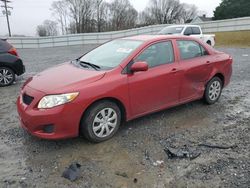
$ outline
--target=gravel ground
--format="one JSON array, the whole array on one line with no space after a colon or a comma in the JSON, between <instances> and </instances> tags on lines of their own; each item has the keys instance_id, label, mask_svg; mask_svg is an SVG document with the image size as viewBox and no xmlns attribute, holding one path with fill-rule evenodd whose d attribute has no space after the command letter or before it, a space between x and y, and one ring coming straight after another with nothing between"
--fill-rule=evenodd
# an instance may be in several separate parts
<instances>
[{"instance_id":1,"label":"gravel ground","mask_svg":"<svg viewBox=\"0 0 250 188\"><path fill-rule=\"evenodd\" d=\"M46 141L31 136L20 128L15 103L21 85L28 77L51 66L75 58L95 46L76 46L71 47L18 50L27 67L27 73L19 78L13 86L0 88L0 187L121 187L250 187L250 73L250 48L220 48L219 50L234 55L234 71L231 84L223 90L220 101L214 105L209 106L200 101L193 102L134 120L123 125L117 135L109 141L98 144L92 144L81 138L58 141ZM81 176L77 181L73 182L61 177L64 169L74 162L81 164ZM194 159L169 158L164 149L170 148L183 154L188 157L189 153L200 153L198 157ZM233 146L228 149L211 148L201 145L206 144L221 146Z\"/></svg>"}]
</instances>

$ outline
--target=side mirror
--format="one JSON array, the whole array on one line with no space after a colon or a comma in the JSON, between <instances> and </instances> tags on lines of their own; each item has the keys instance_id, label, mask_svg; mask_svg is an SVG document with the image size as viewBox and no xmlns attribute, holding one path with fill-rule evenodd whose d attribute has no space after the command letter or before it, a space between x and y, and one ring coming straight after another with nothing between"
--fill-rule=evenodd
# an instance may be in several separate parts
<instances>
[{"instance_id":1,"label":"side mirror","mask_svg":"<svg viewBox=\"0 0 250 188\"><path fill-rule=\"evenodd\" d=\"M131 67L131 72L135 72L146 71L148 70L148 64L145 62L141 61L139 62L135 62Z\"/></svg>"}]
</instances>

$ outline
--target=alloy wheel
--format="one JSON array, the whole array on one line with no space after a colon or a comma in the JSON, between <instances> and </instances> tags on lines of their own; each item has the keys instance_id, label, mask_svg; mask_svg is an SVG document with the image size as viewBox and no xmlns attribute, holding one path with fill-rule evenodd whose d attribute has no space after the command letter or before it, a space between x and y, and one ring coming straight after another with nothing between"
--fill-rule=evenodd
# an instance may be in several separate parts
<instances>
[{"instance_id":1,"label":"alloy wheel","mask_svg":"<svg viewBox=\"0 0 250 188\"><path fill-rule=\"evenodd\" d=\"M117 114L115 110L111 108L105 108L98 112L94 119L92 127L95 135L100 138L103 138L108 136L113 132L117 125L118 119L118 118Z\"/></svg>"},{"instance_id":2,"label":"alloy wheel","mask_svg":"<svg viewBox=\"0 0 250 188\"><path fill-rule=\"evenodd\" d=\"M215 81L211 84L209 88L209 92L208 92L210 100L214 101L217 100L220 95L221 90L221 86L220 82L216 80L217 81Z\"/></svg>"},{"instance_id":3,"label":"alloy wheel","mask_svg":"<svg viewBox=\"0 0 250 188\"><path fill-rule=\"evenodd\" d=\"M14 75L12 71L10 69L6 68L0 68L0 85L2 86L6 86L12 83L14 79Z\"/></svg>"}]
</instances>

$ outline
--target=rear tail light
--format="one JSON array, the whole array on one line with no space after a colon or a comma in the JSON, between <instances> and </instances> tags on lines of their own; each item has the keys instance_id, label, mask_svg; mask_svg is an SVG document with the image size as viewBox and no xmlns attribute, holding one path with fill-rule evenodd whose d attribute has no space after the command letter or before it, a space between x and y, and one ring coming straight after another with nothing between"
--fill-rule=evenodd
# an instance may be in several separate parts
<instances>
[{"instance_id":1,"label":"rear tail light","mask_svg":"<svg viewBox=\"0 0 250 188\"><path fill-rule=\"evenodd\" d=\"M15 55L13 56L18 56L17 50L13 47L7 52L10 54Z\"/></svg>"}]
</instances>

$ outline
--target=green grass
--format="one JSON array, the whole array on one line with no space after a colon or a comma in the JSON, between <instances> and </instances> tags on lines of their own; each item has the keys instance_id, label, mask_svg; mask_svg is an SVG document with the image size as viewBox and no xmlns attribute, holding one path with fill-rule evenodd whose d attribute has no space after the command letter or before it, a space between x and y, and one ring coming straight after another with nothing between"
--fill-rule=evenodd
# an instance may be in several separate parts
<instances>
[{"instance_id":1,"label":"green grass","mask_svg":"<svg viewBox=\"0 0 250 188\"><path fill-rule=\"evenodd\" d=\"M216 47L223 47L221 46L228 47L250 47L250 30L246 31L242 31L224 32L219 32L213 33L217 36L215 37L216 43Z\"/></svg>"}]
</instances>

